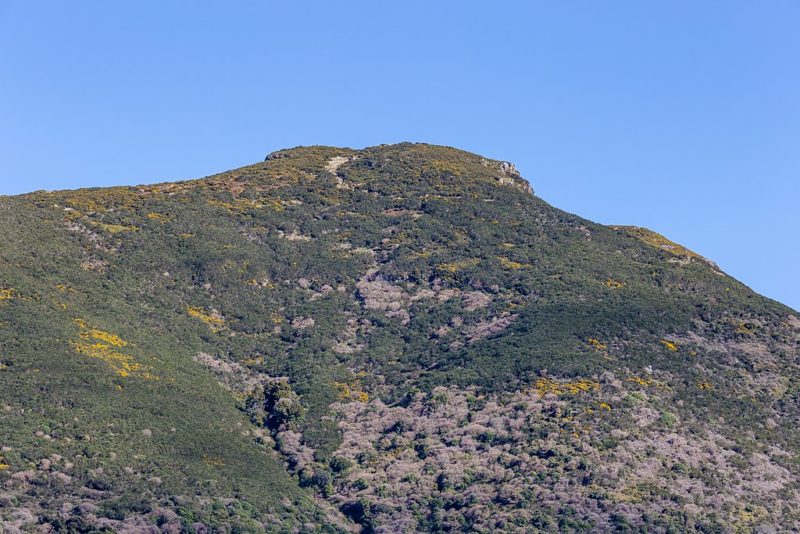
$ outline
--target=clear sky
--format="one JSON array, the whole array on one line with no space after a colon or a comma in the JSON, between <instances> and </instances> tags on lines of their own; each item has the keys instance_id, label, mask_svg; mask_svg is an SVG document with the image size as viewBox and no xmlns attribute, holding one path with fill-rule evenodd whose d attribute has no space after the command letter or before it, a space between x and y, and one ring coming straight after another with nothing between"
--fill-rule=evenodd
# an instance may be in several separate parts
<instances>
[{"instance_id":1,"label":"clear sky","mask_svg":"<svg viewBox=\"0 0 800 534\"><path fill-rule=\"evenodd\" d=\"M450 145L515 163L541 197L561 208L602 223L645 225L717 261L722 268L757 290L800 310L800 1L785 1L555 2L416 1L396 2L207 2L191 1L83 2L0 0L0 195L37 190L142 183L197 177L262 160L267 153L278 148L315 144L359 147L410 140Z\"/></svg>"}]
</instances>

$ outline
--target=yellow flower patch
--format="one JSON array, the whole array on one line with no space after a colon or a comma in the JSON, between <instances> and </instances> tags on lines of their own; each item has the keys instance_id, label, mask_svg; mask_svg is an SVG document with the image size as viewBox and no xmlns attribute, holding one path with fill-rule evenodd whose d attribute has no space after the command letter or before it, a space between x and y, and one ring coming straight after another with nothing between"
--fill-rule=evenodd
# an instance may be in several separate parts
<instances>
[{"instance_id":1,"label":"yellow flower patch","mask_svg":"<svg viewBox=\"0 0 800 534\"><path fill-rule=\"evenodd\" d=\"M595 338L590 338L586 341L591 347L598 351L604 351L607 349L607 345Z\"/></svg>"},{"instance_id":2,"label":"yellow flower patch","mask_svg":"<svg viewBox=\"0 0 800 534\"><path fill-rule=\"evenodd\" d=\"M337 389L339 393L339 400L354 400L365 403L369 401L369 395L361 389L360 384L351 384L340 382L334 382L334 385Z\"/></svg>"},{"instance_id":3,"label":"yellow flower patch","mask_svg":"<svg viewBox=\"0 0 800 534\"><path fill-rule=\"evenodd\" d=\"M742 322L737 325L735 332L737 334L751 336L755 333L754 328L747 324Z\"/></svg>"},{"instance_id":4,"label":"yellow flower patch","mask_svg":"<svg viewBox=\"0 0 800 534\"><path fill-rule=\"evenodd\" d=\"M530 267L530 264L525 264L511 260L505 257L498 256L497 258L501 265L505 268L511 270L516 270L528 267Z\"/></svg>"},{"instance_id":5,"label":"yellow flower patch","mask_svg":"<svg viewBox=\"0 0 800 534\"><path fill-rule=\"evenodd\" d=\"M108 211L113 208L119 211L133 211L142 200L142 196L139 191L129 187L113 187L90 191L80 190L67 193L66 203L79 211L90 213L100 213Z\"/></svg>"},{"instance_id":6,"label":"yellow flower patch","mask_svg":"<svg viewBox=\"0 0 800 534\"><path fill-rule=\"evenodd\" d=\"M594 351L600 353L605 360L612 361L615 359L608 353L607 345L598 339L594 338L587 338L586 342Z\"/></svg>"},{"instance_id":7,"label":"yellow flower patch","mask_svg":"<svg viewBox=\"0 0 800 534\"><path fill-rule=\"evenodd\" d=\"M88 343L80 342L78 343L73 343L73 348L80 354L99 359L111 367L119 376L126 377L133 373L141 370L142 366L138 363L130 356L114 350L108 345L101 343Z\"/></svg>"},{"instance_id":8,"label":"yellow flower patch","mask_svg":"<svg viewBox=\"0 0 800 534\"><path fill-rule=\"evenodd\" d=\"M453 274L467 268L475 266L481 261L477 258L473 258L455 262L445 263L440 263L436 268L440 273L449 274Z\"/></svg>"},{"instance_id":9,"label":"yellow flower patch","mask_svg":"<svg viewBox=\"0 0 800 534\"><path fill-rule=\"evenodd\" d=\"M129 346L129 342L114 334L97 329L89 327L85 321L79 318L74 320L80 329L79 336L82 341L70 343L74 350L79 354L100 360L110 367L118 376L125 377L134 376L147 380L159 380L159 377L150 372L151 368L140 363L131 355L117 350Z\"/></svg>"},{"instance_id":10,"label":"yellow flower patch","mask_svg":"<svg viewBox=\"0 0 800 534\"><path fill-rule=\"evenodd\" d=\"M15 298L16 298L16 292L14 289L10 288L0 288L0 301L7 300L11 300Z\"/></svg>"},{"instance_id":11,"label":"yellow flower patch","mask_svg":"<svg viewBox=\"0 0 800 534\"><path fill-rule=\"evenodd\" d=\"M427 258L431 256L431 252L427 250L421 250L423 251L415 252L411 253L409 256L410 259Z\"/></svg>"},{"instance_id":12,"label":"yellow flower patch","mask_svg":"<svg viewBox=\"0 0 800 534\"><path fill-rule=\"evenodd\" d=\"M84 340L91 340L93 339L115 347L124 347L130 345L127 341L114 334L97 329L91 328L87 328L85 322L80 321L79 325L82 329L79 335Z\"/></svg>"},{"instance_id":13,"label":"yellow flower patch","mask_svg":"<svg viewBox=\"0 0 800 534\"><path fill-rule=\"evenodd\" d=\"M200 320L211 328L212 331L217 331L224 327L225 322L224 319L217 314L208 314L203 308L195 306L187 306L186 311L189 316L196 318Z\"/></svg>"},{"instance_id":14,"label":"yellow flower patch","mask_svg":"<svg viewBox=\"0 0 800 534\"><path fill-rule=\"evenodd\" d=\"M638 376L631 376L626 379L628 382L632 382L644 387L654 387L658 389L665 390L670 389L665 383L648 377L643 378Z\"/></svg>"},{"instance_id":15,"label":"yellow flower patch","mask_svg":"<svg viewBox=\"0 0 800 534\"><path fill-rule=\"evenodd\" d=\"M619 289L624 287L624 283L623 283L610 278L606 280L605 285L608 287L612 289Z\"/></svg>"},{"instance_id":16,"label":"yellow flower patch","mask_svg":"<svg viewBox=\"0 0 800 534\"><path fill-rule=\"evenodd\" d=\"M627 381L636 383L640 385L645 387L650 386L655 384L655 380L648 378L643 378L635 376L627 378Z\"/></svg>"},{"instance_id":17,"label":"yellow flower patch","mask_svg":"<svg viewBox=\"0 0 800 534\"><path fill-rule=\"evenodd\" d=\"M230 202L222 201L211 199L206 202L211 205L224 209L231 213L241 213L250 209L255 209L268 208L279 212L284 211L288 203L279 199L269 198L264 198L256 200L244 198L240 199L238 198Z\"/></svg>"},{"instance_id":18,"label":"yellow flower patch","mask_svg":"<svg viewBox=\"0 0 800 534\"><path fill-rule=\"evenodd\" d=\"M461 176L463 172L463 168L455 162L441 159L435 159L423 165L421 171L426 171L441 175L442 174L451 174L457 176ZM443 185L436 189L445 190L451 189Z\"/></svg>"},{"instance_id":19,"label":"yellow flower patch","mask_svg":"<svg viewBox=\"0 0 800 534\"><path fill-rule=\"evenodd\" d=\"M89 340L93 338L118 347L127 346L129 343L117 335L97 329L89 327L87 323L83 319L77 318L73 321L81 328L80 337L85 340Z\"/></svg>"},{"instance_id":20,"label":"yellow flower patch","mask_svg":"<svg viewBox=\"0 0 800 534\"><path fill-rule=\"evenodd\" d=\"M557 382L548 378L537 379L534 387L539 397L543 397L547 394L551 393L556 395L575 394L599 390L600 383L584 379L568 382Z\"/></svg>"},{"instance_id":21,"label":"yellow flower patch","mask_svg":"<svg viewBox=\"0 0 800 534\"><path fill-rule=\"evenodd\" d=\"M673 342L667 341L669 340L661 340L660 342L668 351L673 352L677 352L678 350L678 345Z\"/></svg>"},{"instance_id":22,"label":"yellow flower patch","mask_svg":"<svg viewBox=\"0 0 800 534\"><path fill-rule=\"evenodd\" d=\"M93 223L94 225L107 232L113 234L117 234L122 232L137 231L140 229L135 226L128 226L116 224L97 223Z\"/></svg>"},{"instance_id":23,"label":"yellow flower patch","mask_svg":"<svg viewBox=\"0 0 800 534\"><path fill-rule=\"evenodd\" d=\"M705 261L703 257L684 247L651 230L644 228L632 226L610 226L616 230L621 230L651 246L665 251L677 256L684 256Z\"/></svg>"}]
</instances>

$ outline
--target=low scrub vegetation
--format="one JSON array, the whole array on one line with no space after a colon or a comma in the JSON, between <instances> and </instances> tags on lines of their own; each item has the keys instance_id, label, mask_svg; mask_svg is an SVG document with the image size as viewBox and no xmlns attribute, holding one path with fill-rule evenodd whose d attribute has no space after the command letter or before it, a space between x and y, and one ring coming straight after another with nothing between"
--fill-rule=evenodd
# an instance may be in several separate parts
<instances>
[{"instance_id":1,"label":"low scrub vegetation","mask_svg":"<svg viewBox=\"0 0 800 534\"><path fill-rule=\"evenodd\" d=\"M37 193L0 199L4 243L0 250L0 426L0 523L12 530L93 531L156 528L166 531L512 531L716 531L798 530L800 330L796 312L756 294L697 255L645 229L601 226L554 208L538 198L510 164L443 147L408 143L357 150L317 146L278 151L261 163L198 180L146 186Z\"/></svg>"}]
</instances>

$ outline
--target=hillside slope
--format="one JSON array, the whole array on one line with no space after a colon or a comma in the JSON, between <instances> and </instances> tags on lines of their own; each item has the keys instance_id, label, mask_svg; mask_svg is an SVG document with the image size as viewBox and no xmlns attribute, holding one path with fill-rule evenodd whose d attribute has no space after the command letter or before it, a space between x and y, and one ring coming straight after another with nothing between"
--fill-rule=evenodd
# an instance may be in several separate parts
<instances>
[{"instance_id":1,"label":"hillside slope","mask_svg":"<svg viewBox=\"0 0 800 534\"><path fill-rule=\"evenodd\" d=\"M795 311L756 294L696 254L642 227L605 227L555 209L539 199L511 165L446 147L409 143L356 150L325 147L298 148L272 153L265 162L199 180L147 186L36 193L0 199L0 505L0 521L11 532L45 524L64 531L115 529L281 531L612 531L800 530L799 449L800 322Z\"/></svg>"}]
</instances>

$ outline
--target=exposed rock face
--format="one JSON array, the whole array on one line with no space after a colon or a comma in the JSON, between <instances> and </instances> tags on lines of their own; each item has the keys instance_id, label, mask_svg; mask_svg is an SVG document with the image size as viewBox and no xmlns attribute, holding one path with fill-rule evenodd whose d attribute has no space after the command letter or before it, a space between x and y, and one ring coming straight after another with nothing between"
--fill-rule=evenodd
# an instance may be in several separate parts
<instances>
[{"instance_id":1,"label":"exposed rock face","mask_svg":"<svg viewBox=\"0 0 800 534\"><path fill-rule=\"evenodd\" d=\"M264 160L264 162L277 160L287 158L291 155L291 150L278 150L267 155Z\"/></svg>"},{"instance_id":2,"label":"exposed rock face","mask_svg":"<svg viewBox=\"0 0 800 534\"><path fill-rule=\"evenodd\" d=\"M500 171L504 174L516 178L522 178L520 174L517 170L513 163L505 162L500 163Z\"/></svg>"},{"instance_id":3,"label":"exposed rock face","mask_svg":"<svg viewBox=\"0 0 800 534\"><path fill-rule=\"evenodd\" d=\"M498 183L514 187L532 195L535 194L531 186L521 175L513 163L507 162L500 162L498 167L499 171ZM493 165L488 160L484 160L484 165Z\"/></svg>"},{"instance_id":4,"label":"exposed rock face","mask_svg":"<svg viewBox=\"0 0 800 534\"><path fill-rule=\"evenodd\" d=\"M339 167L340 167L350 159L344 156L333 156L328 162L325 167L325 170L332 174L336 174Z\"/></svg>"}]
</instances>

